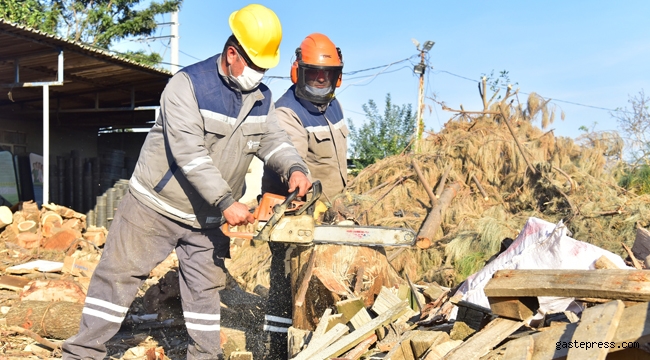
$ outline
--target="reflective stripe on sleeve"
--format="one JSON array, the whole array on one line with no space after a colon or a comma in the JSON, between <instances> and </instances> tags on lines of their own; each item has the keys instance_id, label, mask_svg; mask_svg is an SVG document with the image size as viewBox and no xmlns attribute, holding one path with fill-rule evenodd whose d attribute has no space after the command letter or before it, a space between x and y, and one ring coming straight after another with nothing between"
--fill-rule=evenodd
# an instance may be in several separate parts
<instances>
[{"instance_id":1,"label":"reflective stripe on sleeve","mask_svg":"<svg viewBox=\"0 0 650 360\"><path fill-rule=\"evenodd\" d=\"M204 156L196 158L189 163L182 167L183 172L186 174L193 170L195 168L205 163L212 162L212 159L208 156Z\"/></svg>"},{"instance_id":2,"label":"reflective stripe on sleeve","mask_svg":"<svg viewBox=\"0 0 650 360\"><path fill-rule=\"evenodd\" d=\"M181 211L164 202L157 197L150 193L137 181L135 177L131 177L130 184L134 190L146 197L158 206L163 209L167 212L185 220L196 221L196 214L189 214Z\"/></svg>"},{"instance_id":3,"label":"reflective stripe on sleeve","mask_svg":"<svg viewBox=\"0 0 650 360\"><path fill-rule=\"evenodd\" d=\"M292 147L293 146L287 143L282 143L268 154L268 155L264 157L263 162L264 160L264 163L268 162L268 161L274 154L283 149Z\"/></svg>"}]
</instances>

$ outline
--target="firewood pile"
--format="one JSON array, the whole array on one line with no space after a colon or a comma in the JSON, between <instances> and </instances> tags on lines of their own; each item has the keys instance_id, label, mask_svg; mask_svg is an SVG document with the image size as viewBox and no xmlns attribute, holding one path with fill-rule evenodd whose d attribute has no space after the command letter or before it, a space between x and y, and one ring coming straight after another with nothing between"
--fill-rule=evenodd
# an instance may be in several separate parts
<instances>
[{"instance_id":1,"label":"firewood pile","mask_svg":"<svg viewBox=\"0 0 650 360\"><path fill-rule=\"evenodd\" d=\"M0 358L60 358L60 346L65 339L77 333L87 289L93 272L100 258L108 232L105 227L87 226L86 215L60 205L46 204L40 208L33 202L22 202L12 208L0 207ZM107 345L109 356L115 359L183 359L189 338L184 326L178 283L178 259L173 252L169 257L155 268L138 292L120 331ZM268 296L268 268L271 257L267 247L234 240L231 247L233 259L227 261L232 273L225 289L221 291L222 303L222 344L226 354L249 354L245 349L262 355L265 345L261 335L261 324L263 320L264 297Z\"/></svg>"},{"instance_id":2,"label":"firewood pile","mask_svg":"<svg viewBox=\"0 0 650 360\"><path fill-rule=\"evenodd\" d=\"M637 258L649 256L650 232L641 228L626 261L617 255L593 245L572 239L565 234L566 227L531 219L513 242L479 271L460 285L452 289L433 283L407 283L391 288L383 287L371 306L365 306L364 298L351 295L325 310L314 328L290 328L289 348L292 359L487 359L606 359L650 358L650 273L646 271L647 264Z\"/></svg>"}]
</instances>

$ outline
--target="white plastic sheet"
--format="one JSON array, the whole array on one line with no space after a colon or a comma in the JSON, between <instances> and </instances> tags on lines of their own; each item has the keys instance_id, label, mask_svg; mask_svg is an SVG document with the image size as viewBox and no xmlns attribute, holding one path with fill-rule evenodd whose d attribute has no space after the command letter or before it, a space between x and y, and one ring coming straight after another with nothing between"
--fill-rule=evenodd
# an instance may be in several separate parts
<instances>
[{"instance_id":1,"label":"white plastic sheet","mask_svg":"<svg viewBox=\"0 0 650 360\"><path fill-rule=\"evenodd\" d=\"M567 234L567 229L561 221L556 225L537 218L531 217L510 247L478 272L468 277L466 281L458 290L456 294L463 294L463 300L489 308L489 302L483 291L485 286L497 270L510 269L570 269L583 270L594 269L594 264L597 259L604 255L621 269L629 268L620 256L593 245L570 238ZM539 297L540 307L539 312L543 314L570 310L580 313L580 309L572 308L573 298ZM451 315L455 318L456 308Z\"/></svg>"}]
</instances>

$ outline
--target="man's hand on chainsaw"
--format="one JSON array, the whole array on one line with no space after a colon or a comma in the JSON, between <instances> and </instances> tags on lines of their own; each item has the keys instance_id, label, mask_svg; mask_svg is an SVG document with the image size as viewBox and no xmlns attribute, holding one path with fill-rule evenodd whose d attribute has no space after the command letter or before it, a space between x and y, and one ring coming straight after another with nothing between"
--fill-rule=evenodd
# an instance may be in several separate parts
<instances>
[{"instance_id":1,"label":"man's hand on chainsaw","mask_svg":"<svg viewBox=\"0 0 650 360\"><path fill-rule=\"evenodd\" d=\"M228 224L232 226L246 225L250 223L254 223L255 221L254 214L250 213L248 208L245 204L238 202L234 202L234 203L225 210L224 210L222 214Z\"/></svg>"},{"instance_id":2,"label":"man's hand on chainsaw","mask_svg":"<svg viewBox=\"0 0 650 360\"><path fill-rule=\"evenodd\" d=\"M305 174L300 171L294 171L291 175L289 179L289 184L288 182L289 187L288 192L291 193L297 189L299 189L298 196L301 197L306 195L312 185L311 181L307 177Z\"/></svg>"}]
</instances>

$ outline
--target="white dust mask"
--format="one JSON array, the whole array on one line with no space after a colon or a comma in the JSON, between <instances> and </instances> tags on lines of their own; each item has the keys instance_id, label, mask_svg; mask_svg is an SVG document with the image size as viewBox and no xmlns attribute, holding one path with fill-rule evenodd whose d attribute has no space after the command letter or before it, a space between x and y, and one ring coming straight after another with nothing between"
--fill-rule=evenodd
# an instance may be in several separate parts
<instances>
[{"instance_id":1,"label":"white dust mask","mask_svg":"<svg viewBox=\"0 0 650 360\"><path fill-rule=\"evenodd\" d=\"M309 93L316 96L326 96L332 91L331 87L320 88L314 87L307 85L305 85L305 90Z\"/></svg>"},{"instance_id":2,"label":"white dust mask","mask_svg":"<svg viewBox=\"0 0 650 360\"><path fill-rule=\"evenodd\" d=\"M244 69L241 75L236 77L232 75L232 71L229 65L230 79L237 84L242 91L250 91L258 87L261 82L265 72L260 72L252 69L244 63ZM243 61L243 58L238 53L238 58Z\"/></svg>"}]
</instances>

